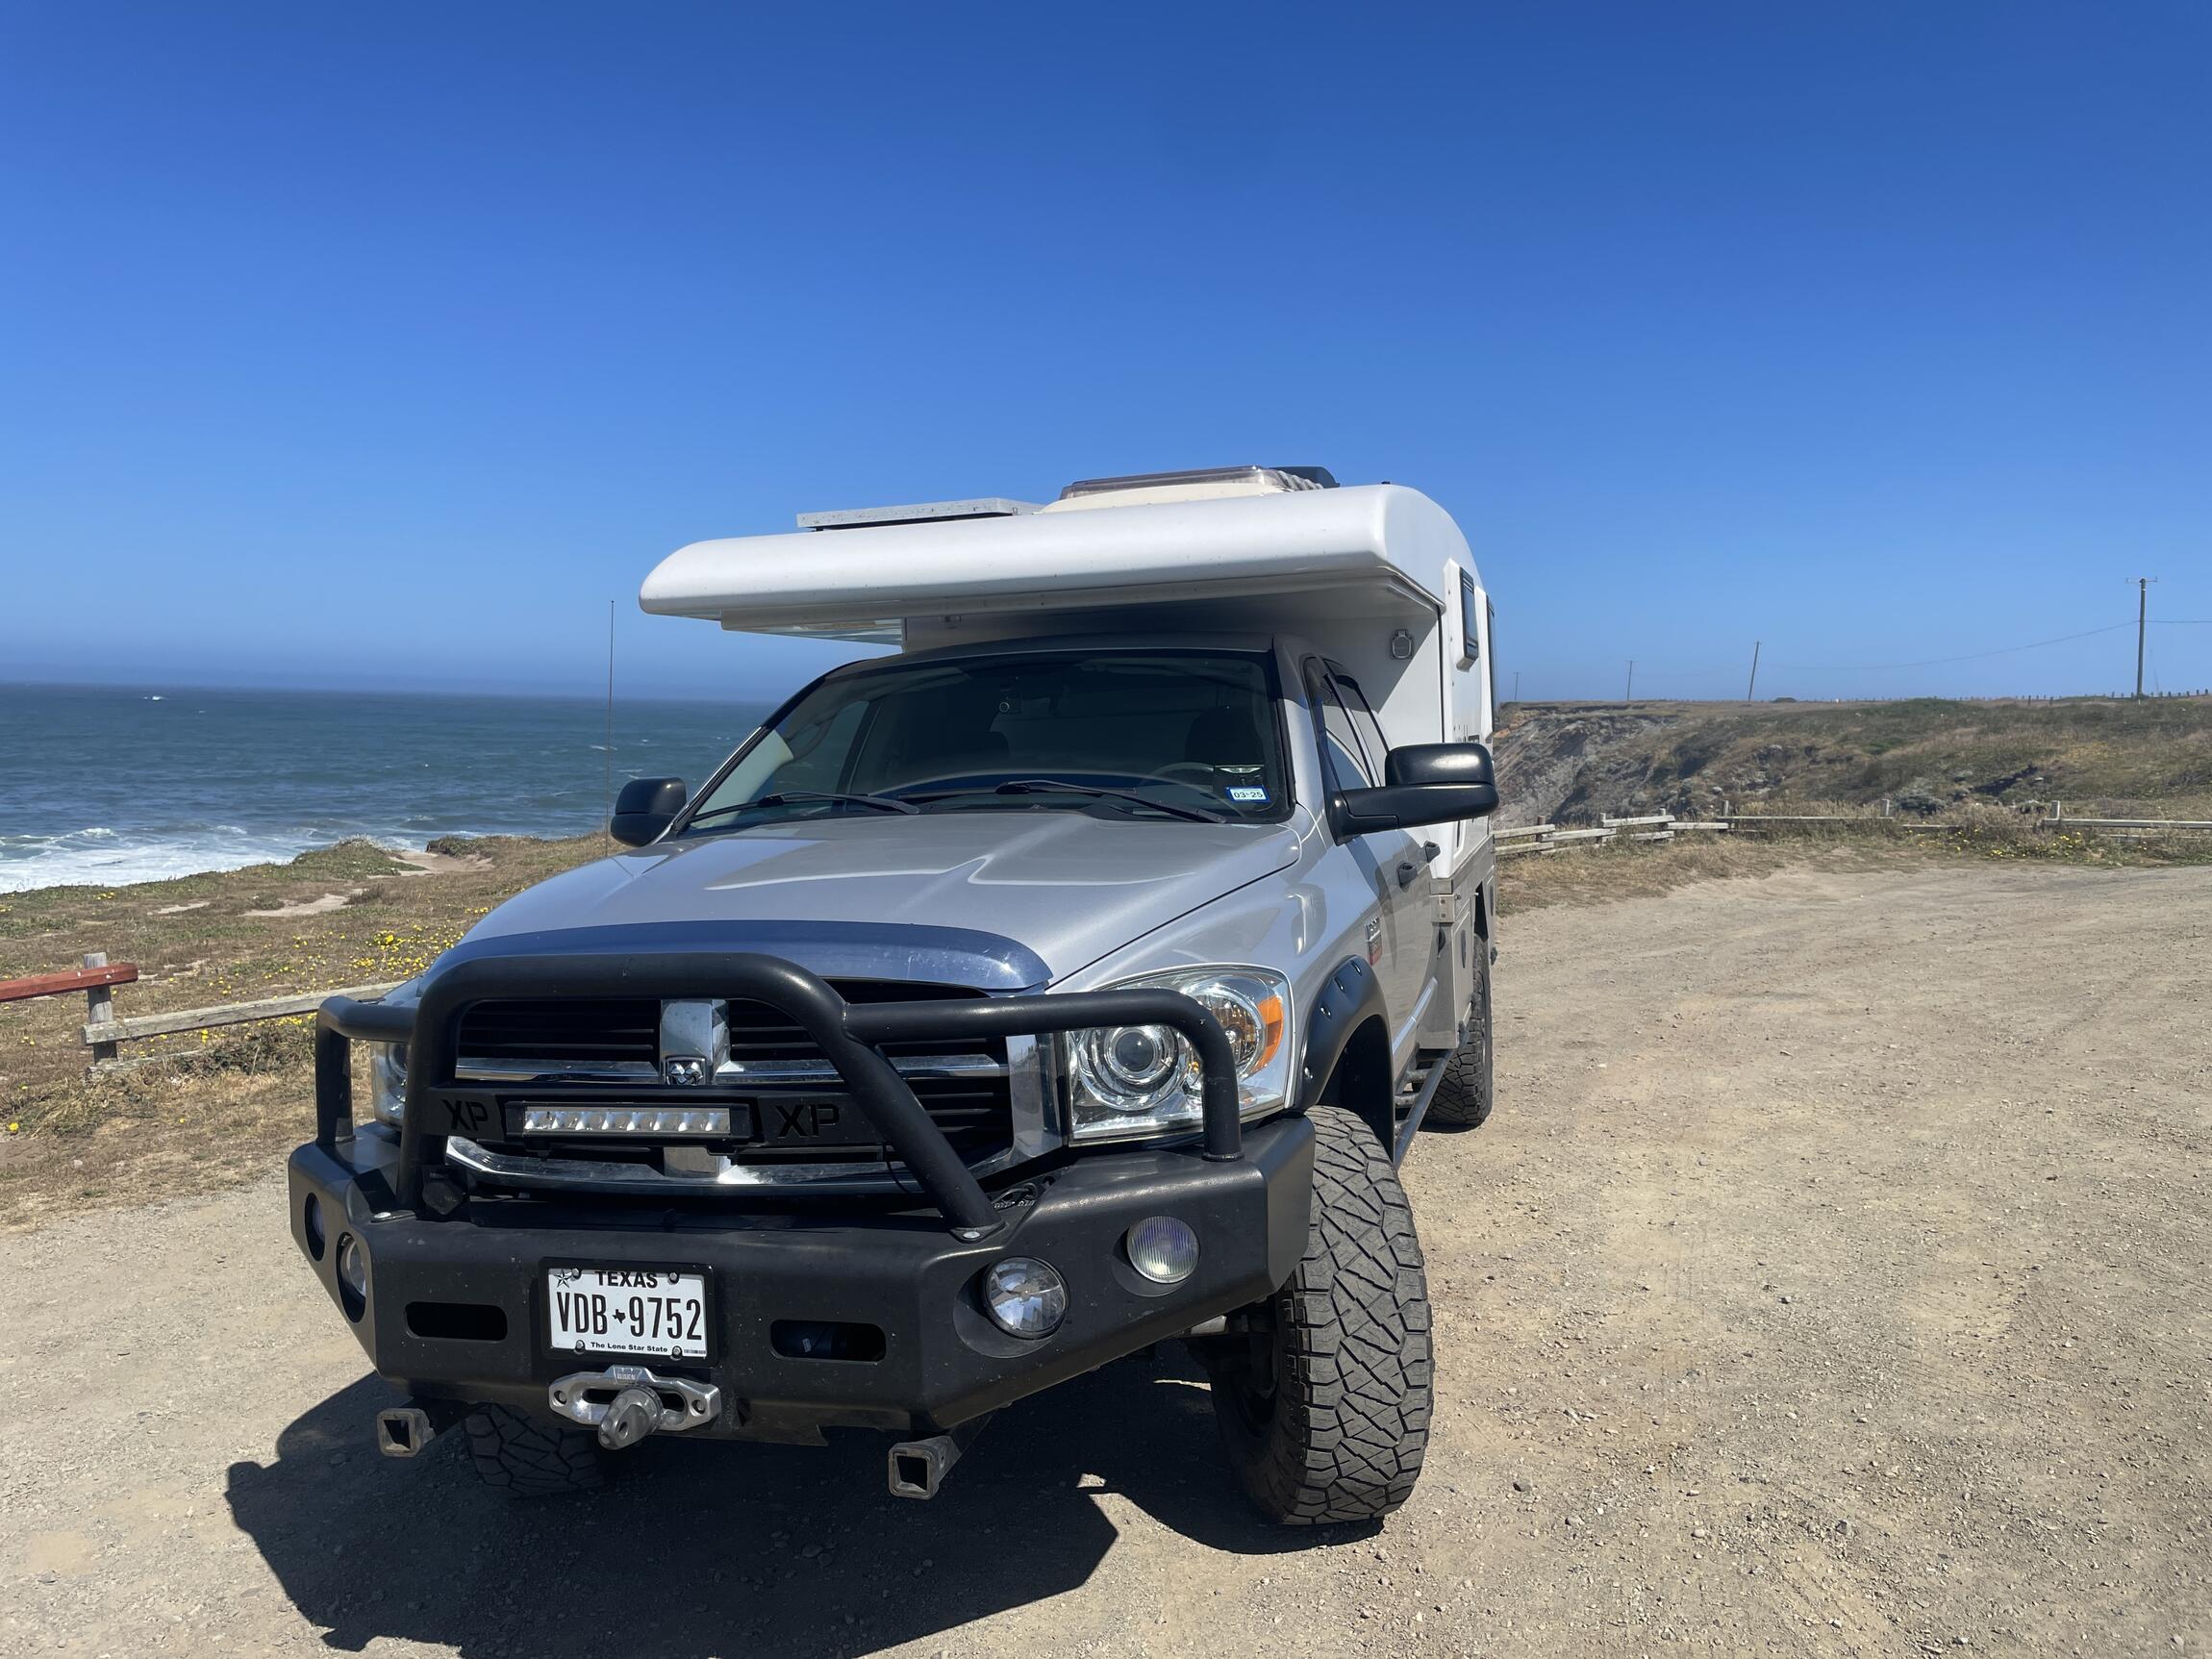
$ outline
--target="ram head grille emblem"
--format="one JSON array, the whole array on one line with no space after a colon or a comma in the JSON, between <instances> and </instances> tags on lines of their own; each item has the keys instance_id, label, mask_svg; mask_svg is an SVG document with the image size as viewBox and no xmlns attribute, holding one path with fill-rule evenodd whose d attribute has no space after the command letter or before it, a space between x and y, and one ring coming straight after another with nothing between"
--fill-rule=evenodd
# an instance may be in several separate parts
<instances>
[{"instance_id":1,"label":"ram head grille emblem","mask_svg":"<svg viewBox=\"0 0 2212 1659\"><path fill-rule=\"evenodd\" d=\"M658 1053L662 1079L670 1087L702 1088L711 1085L720 1065L728 1059L727 1004L719 999L688 999L663 1001L659 1025Z\"/></svg>"}]
</instances>

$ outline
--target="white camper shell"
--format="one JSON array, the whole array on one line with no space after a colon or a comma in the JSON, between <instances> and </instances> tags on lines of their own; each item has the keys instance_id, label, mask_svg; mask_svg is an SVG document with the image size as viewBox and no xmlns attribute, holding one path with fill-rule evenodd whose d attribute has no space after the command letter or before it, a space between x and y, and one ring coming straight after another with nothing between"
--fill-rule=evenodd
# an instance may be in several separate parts
<instances>
[{"instance_id":1,"label":"white camper shell","mask_svg":"<svg viewBox=\"0 0 2212 1659\"><path fill-rule=\"evenodd\" d=\"M1320 469L1250 467L1078 483L1043 508L1001 497L801 515L799 532L705 540L679 549L651 572L640 592L644 612L714 619L726 629L926 647L1040 635L1218 631L1296 634L1346 666L1370 693L1392 744L1488 739L1496 716L1489 600L1466 540L1446 512L1418 490L1390 484L1337 488Z\"/></svg>"},{"instance_id":2,"label":"white camper shell","mask_svg":"<svg viewBox=\"0 0 2212 1659\"><path fill-rule=\"evenodd\" d=\"M1250 466L1077 482L1044 507L998 497L800 515L797 533L700 540L670 555L643 582L640 602L647 613L716 619L727 630L891 643L910 650L1027 637L1210 632L1294 637L1343 666L1367 693L1391 746L1491 739L1496 711L1491 606L1465 537L1443 508L1416 490L1390 484L1339 488L1323 469ZM1427 873L1440 923L1456 936L1470 933L1492 834L1487 818L1434 826ZM1465 950L1455 952L1450 997L1437 999L1436 1018L1447 1025L1468 998Z\"/></svg>"}]
</instances>

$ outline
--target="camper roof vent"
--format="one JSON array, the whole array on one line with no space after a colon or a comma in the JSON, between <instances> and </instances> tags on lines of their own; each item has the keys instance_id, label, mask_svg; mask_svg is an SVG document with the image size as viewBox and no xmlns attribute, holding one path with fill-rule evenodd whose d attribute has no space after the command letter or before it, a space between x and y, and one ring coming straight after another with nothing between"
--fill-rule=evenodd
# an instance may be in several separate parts
<instances>
[{"instance_id":1,"label":"camper roof vent","mask_svg":"<svg viewBox=\"0 0 2212 1659\"><path fill-rule=\"evenodd\" d=\"M1020 515L1039 511L1038 504L1001 497L992 497L863 509L842 510L797 514L796 524L801 530L827 531L926 521L946 521Z\"/></svg>"}]
</instances>

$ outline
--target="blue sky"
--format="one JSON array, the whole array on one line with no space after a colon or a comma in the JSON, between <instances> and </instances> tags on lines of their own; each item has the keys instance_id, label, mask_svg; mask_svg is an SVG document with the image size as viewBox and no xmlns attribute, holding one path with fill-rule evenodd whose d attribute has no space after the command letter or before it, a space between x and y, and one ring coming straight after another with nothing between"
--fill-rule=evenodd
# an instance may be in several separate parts
<instances>
[{"instance_id":1,"label":"blue sky","mask_svg":"<svg viewBox=\"0 0 2212 1659\"><path fill-rule=\"evenodd\" d=\"M1740 694L1753 640L1766 641L1761 691L1804 694L2110 691L2132 676L2132 630L1973 662L1887 669L2132 621L2135 575L2154 575L2153 616L2212 618L2212 10L2188 0L2094 4L1482 5L1443 8L971 8L13 4L0 28L0 678L593 690L602 675L607 598L616 596L626 693L767 693L835 655L636 613L636 583L663 553L696 537L781 529L798 510L982 493L1045 498L1076 476L1228 462L1307 462L1422 487L1460 519L1498 600L1502 670L1530 696L1618 695L1632 657L1640 694ZM2153 676L2166 687L2212 685L2212 625L2153 628Z\"/></svg>"}]
</instances>

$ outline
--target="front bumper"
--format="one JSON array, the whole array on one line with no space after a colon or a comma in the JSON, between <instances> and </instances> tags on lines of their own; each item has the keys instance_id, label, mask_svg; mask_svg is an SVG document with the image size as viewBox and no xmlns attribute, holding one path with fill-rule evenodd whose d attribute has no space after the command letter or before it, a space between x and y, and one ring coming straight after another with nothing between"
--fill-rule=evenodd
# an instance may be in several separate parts
<instances>
[{"instance_id":1,"label":"front bumper","mask_svg":"<svg viewBox=\"0 0 2212 1659\"><path fill-rule=\"evenodd\" d=\"M1268 1295L1293 1272L1307 1239L1313 1134L1303 1118L1285 1118L1245 1130L1242 1157L1215 1162L1193 1150L1137 1148L1089 1154L997 1202L1005 1225L984 1240L963 1240L936 1213L805 1215L612 1211L583 1223L532 1200L478 1202L449 1220L390 1206L396 1147L371 1133L299 1147L289 1163L293 1237L380 1373L418 1396L510 1404L552 1420L548 1385L589 1362L548 1345L547 1263L697 1268L707 1274L712 1339L708 1362L654 1365L720 1387L723 1410L698 1437L815 1441L825 1426L865 1426L917 1433L949 1428ZM1061 1327L1040 1342L1007 1337L981 1311L974 1285L991 1263L1017 1254L1048 1261L1067 1278L1070 1305ZM1180 1286L1158 1287L1128 1267L1120 1238L1137 1219L1165 1213L1188 1221L1199 1238L1198 1267ZM878 1334L881 1352L870 1358L815 1358L793 1352L792 1330L831 1324ZM367 1259L367 1295L357 1302L337 1279L338 1241L349 1232Z\"/></svg>"}]
</instances>

